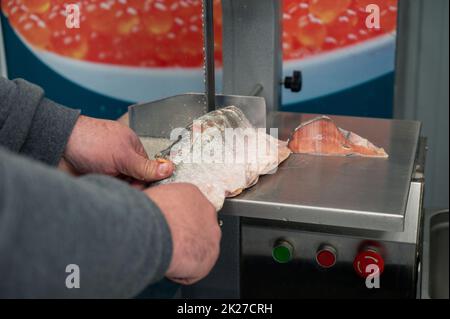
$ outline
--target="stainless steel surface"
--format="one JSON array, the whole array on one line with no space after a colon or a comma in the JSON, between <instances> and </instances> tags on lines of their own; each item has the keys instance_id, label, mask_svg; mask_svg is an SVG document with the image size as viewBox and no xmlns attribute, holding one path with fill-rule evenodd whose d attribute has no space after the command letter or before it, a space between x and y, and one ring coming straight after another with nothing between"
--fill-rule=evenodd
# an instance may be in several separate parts
<instances>
[{"instance_id":1,"label":"stainless steel surface","mask_svg":"<svg viewBox=\"0 0 450 319\"><path fill-rule=\"evenodd\" d=\"M417 159L415 165L415 171L413 177L414 181L424 182L425 180L425 171L426 159L428 151L428 138L424 137L420 137L419 143L419 147L417 155Z\"/></svg>"},{"instance_id":2,"label":"stainless steel surface","mask_svg":"<svg viewBox=\"0 0 450 319\"><path fill-rule=\"evenodd\" d=\"M307 232L316 232L326 234L332 234L343 237L357 237L371 239L380 242L393 242L416 245L420 242L420 236L419 232L421 228L422 211L424 184L417 182L413 182L410 189L405 217L405 226L403 231L385 231L365 229L360 229L323 224L295 223L295 229ZM263 219L259 219L259 224L272 225L274 222L280 225L287 224L285 225L293 224L289 222Z\"/></svg>"},{"instance_id":3,"label":"stainless steel surface","mask_svg":"<svg viewBox=\"0 0 450 319\"><path fill-rule=\"evenodd\" d=\"M366 137L377 145L383 147L390 155L389 159L380 159L349 157L322 157L303 155L293 155L281 166L276 174L263 177L257 185L236 198L226 201L222 214L232 216L248 217L363 229L390 231L403 231L405 224L405 216L418 146L420 130L420 124L416 122L369 119L346 117L332 117L338 125ZM204 114L204 94L188 94L130 108L130 126L141 136L170 138L170 131L175 128L184 128L194 119ZM233 105L240 107L256 127L264 127L265 116L263 98L218 96L217 103L219 107ZM269 118L269 127L280 128L280 139L287 139L295 128L302 122L311 119L314 115L274 112Z\"/></svg>"},{"instance_id":4,"label":"stainless steel surface","mask_svg":"<svg viewBox=\"0 0 450 319\"><path fill-rule=\"evenodd\" d=\"M259 96L260 94L263 90L264 89L262 85L260 84L256 84L254 88L252 90L249 95L252 96Z\"/></svg>"},{"instance_id":5,"label":"stainless steel surface","mask_svg":"<svg viewBox=\"0 0 450 319\"><path fill-rule=\"evenodd\" d=\"M205 94L191 93L171 97L161 100L143 104L131 106L129 109L130 119L130 126L139 136L148 137L169 138L173 129L184 128L191 124L193 120L207 113L205 106ZM216 104L218 108L225 107L233 105L241 109L253 125L258 128L266 128L266 122L265 103L263 98L259 97L235 96L216 95Z\"/></svg>"},{"instance_id":6,"label":"stainless steel surface","mask_svg":"<svg viewBox=\"0 0 450 319\"><path fill-rule=\"evenodd\" d=\"M215 111L215 68L214 41L214 19L213 0L203 0L202 3L203 35L204 41L204 68L206 100L207 107L209 112Z\"/></svg>"},{"instance_id":7,"label":"stainless steel surface","mask_svg":"<svg viewBox=\"0 0 450 319\"><path fill-rule=\"evenodd\" d=\"M257 83L263 87L260 96L265 98L268 111L280 109L281 103L282 57L281 43L282 13L281 6L283 1L263 0L222 0L223 12L223 79L224 85L223 90L224 94L246 95L253 91Z\"/></svg>"},{"instance_id":8,"label":"stainless steel surface","mask_svg":"<svg viewBox=\"0 0 450 319\"><path fill-rule=\"evenodd\" d=\"M421 298L426 299L449 299L449 210L428 213L425 217L423 250L421 276L422 276Z\"/></svg>"},{"instance_id":9,"label":"stainless steel surface","mask_svg":"<svg viewBox=\"0 0 450 319\"><path fill-rule=\"evenodd\" d=\"M238 197L227 201L221 214L229 215L314 224L386 231L404 231L405 216L420 134L420 123L416 122L358 118L332 116L338 126L355 132L367 138L377 145L384 148L390 156L388 160L382 159L347 157L322 157L303 155L294 155L281 166L276 174L263 177L256 186L248 190ZM295 128L301 123L314 117L314 115L306 115L274 112L269 118L269 126L280 128L280 139L287 139Z\"/></svg>"}]
</instances>

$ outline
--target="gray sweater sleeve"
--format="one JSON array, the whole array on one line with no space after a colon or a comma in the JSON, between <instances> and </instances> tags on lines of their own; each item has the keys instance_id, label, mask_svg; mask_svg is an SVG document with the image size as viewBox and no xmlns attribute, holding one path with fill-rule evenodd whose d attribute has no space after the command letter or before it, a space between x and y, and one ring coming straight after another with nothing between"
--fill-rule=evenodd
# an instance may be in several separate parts
<instances>
[{"instance_id":1,"label":"gray sweater sleeve","mask_svg":"<svg viewBox=\"0 0 450 319\"><path fill-rule=\"evenodd\" d=\"M172 243L169 229L165 220L159 209L144 194L113 178L102 176L87 176L76 179L40 163L12 153L0 146L0 298L54 298L127 298L135 296L148 285L162 279L169 265L172 252ZM72 263L80 267L80 288L70 289L66 288L66 267Z\"/></svg>"},{"instance_id":2,"label":"gray sweater sleeve","mask_svg":"<svg viewBox=\"0 0 450 319\"><path fill-rule=\"evenodd\" d=\"M5 147L14 152L23 154L51 165L57 165L62 155L71 132L79 114L79 111L64 107L49 100L44 97L44 92L41 88L23 80L17 80L11 81L4 78L0 77L0 145Z\"/></svg>"}]
</instances>

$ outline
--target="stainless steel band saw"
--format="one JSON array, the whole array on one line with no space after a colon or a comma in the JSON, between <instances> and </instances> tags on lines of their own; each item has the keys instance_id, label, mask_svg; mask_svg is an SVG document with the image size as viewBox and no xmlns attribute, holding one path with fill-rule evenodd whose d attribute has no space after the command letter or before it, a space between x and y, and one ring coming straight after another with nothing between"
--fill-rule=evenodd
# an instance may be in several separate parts
<instances>
[{"instance_id":1,"label":"stainless steel band saw","mask_svg":"<svg viewBox=\"0 0 450 319\"><path fill-rule=\"evenodd\" d=\"M416 298L417 279L420 266L420 252L424 179L425 142L420 137L420 124L416 122L340 117L332 117L339 126L358 133L386 149L390 156L389 160L353 158L340 158L294 155L281 166L277 174L263 177L257 185L237 198L228 200L220 213L223 235L220 259L209 277L195 286L182 288L181 295L185 298L309 298L317 297L360 298ZM180 95L154 102L130 107L130 125L139 135L147 137L168 138L172 128L185 127L194 119L213 109L233 105L240 107L255 127L278 128L282 139L286 139L299 123L309 120L312 115L277 112L281 104L282 72L281 47L281 1L265 0L223 0L224 42L224 95L215 95L213 49L214 37L212 27L212 0L204 0L205 66L206 93L195 93ZM374 265L382 270L378 287L368 287L366 279L358 272L368 265ZM296 73L297 83L301 77ZM299 82L292 87L301 87Z\"/></svg>"}]
</instances>

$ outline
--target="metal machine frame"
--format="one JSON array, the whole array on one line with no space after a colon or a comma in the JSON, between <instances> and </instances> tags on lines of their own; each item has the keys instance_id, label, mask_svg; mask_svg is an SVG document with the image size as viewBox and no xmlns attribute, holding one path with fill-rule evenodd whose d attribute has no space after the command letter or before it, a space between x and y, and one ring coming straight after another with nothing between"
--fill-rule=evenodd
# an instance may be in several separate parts
<instances>
[{"instance_id":1,"label":"metal machine frame","mask_svg":"<svg viewBox=\"0 0 450 319\"><path fill-rule=\"evenodd\" d=\"M281 20L282 16L281 1L265 0L223 0L223 94L240 95L257 95L265 98L268 113L279 109L281 104L282 55L281 44Z\"/></svg>"},{"instance_id":2,"label":"metal machine frame","mask_svg":"<svg viewBox=\"0 0 450 319\"><path fill-rule=\"evenodd\" d=\"M7 77L7 66L6 62L5 49L3 35L1 19L0 21L0 75L4 77Z\"/></svg>"},{"instance_id":3,"label":"metal machine frame","mask_svg":"<svg viewBox=\"0 0 450 319\"><path fill-rule=\"evenodd\" d=\"M421 125L417 122L343 117L332 117L338 126L358 133L386 149L390 159L334 157L322 157L294 154L281 165L277 173L260 179L259 183L236 198L227 200L219 216L223 233L219 261L209 276L197 285L183 288L181 295L186 298L256 298L260 297L287 298L337 297L342 298L415 298L421 248L422 210L424 179L425 143L420 140ZM278 112L281 103L282 75L281 46L281 2L270 0L223 0L224 26L224 96L215 96L216 107L234 105L242 109L252 123L259 127L278 128L280 140L287 140L299 124L311 119L314 115ZM130 125L140 136L167 138L171 128L187 126L193 119L206 113L210 94L186 94L158 101L130 107ZM363 278L354 272L362 274L361 264L371 258L385 265L380 289L368 289ZM335 261L332 268L320 264L318 254L324 245L333 253ZM280 242L289 253L289 262L277 260L273 250Z\"/></svg>"},{"instance_id":4,"label":"metal machine frame","mask_svg":"<svg viewBox=\"0 0 450 319\"><path fill-rule=\"evenodd\" d=\"M286 206L268 202L257 205L247 198L228 201L221 216L223 235L221 256L217 265L208 278L196 286L183 289L183 296L190 298L221 298L284 297L288 298L335 297L363 298L378 297L414 298L420 261L420 232L422 228L422 197L424 185L423 174L425 142L420 142L415 135L417 146L416 158L409 162L415 166L409 173L411 178L409 192L404 194L404 215L400 219L378 216L372 222L369 215L364 216L359 223L347 217L342 223L337 218L332 222L333 214L320 216L316 221L311 213L308 220L301 214L298 221L291 221L287 217L279 221L269 218L271 209L282 209ZM282 76L281 37L281 1L265 0L223 0L224 39L223 43L224 61L224 93L246 95L257 93L266 99L268 116L276 117L281 104ZM367 241L379 243L385 252L386 272L384 289L369 291L360 279L356 277L351 264L361 245ZM298 257L289 265L275 264L269 253L276 238L287 238L298 247ZM332 270L319 269L314 262L314 253L324 242L343 249L336 267ZM278 121L273 128L283 124ZM295 207L293 213L302 211ZM354 226L345 227L346 222ZM377 221L381 224L373 228ZM404 5L401 0L400 7Z\"/></svg>"}]
</instances>

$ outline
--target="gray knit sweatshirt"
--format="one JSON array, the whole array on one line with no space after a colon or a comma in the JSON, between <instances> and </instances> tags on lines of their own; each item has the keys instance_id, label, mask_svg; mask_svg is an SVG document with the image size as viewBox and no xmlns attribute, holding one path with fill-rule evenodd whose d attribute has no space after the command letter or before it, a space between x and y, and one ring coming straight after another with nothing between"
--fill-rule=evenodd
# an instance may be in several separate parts
<instances>
[{"instance_id":1,"label":"gray knit sweatshirt","mask_svg":"<svg viewBox=\"0 0 450 319\"><path fill-rule=\"evenodd\" d=\"M23 80L10 81L0 77L0 298L127 298L135 296L147 286L163 278L171 259L172 247L170 232L166 222L158 207L142 193L111 177L93 175L76 178L54 169L62 155L79 112L59 105L45 98L42 89Z\"/></svg>"}]
</instances>

